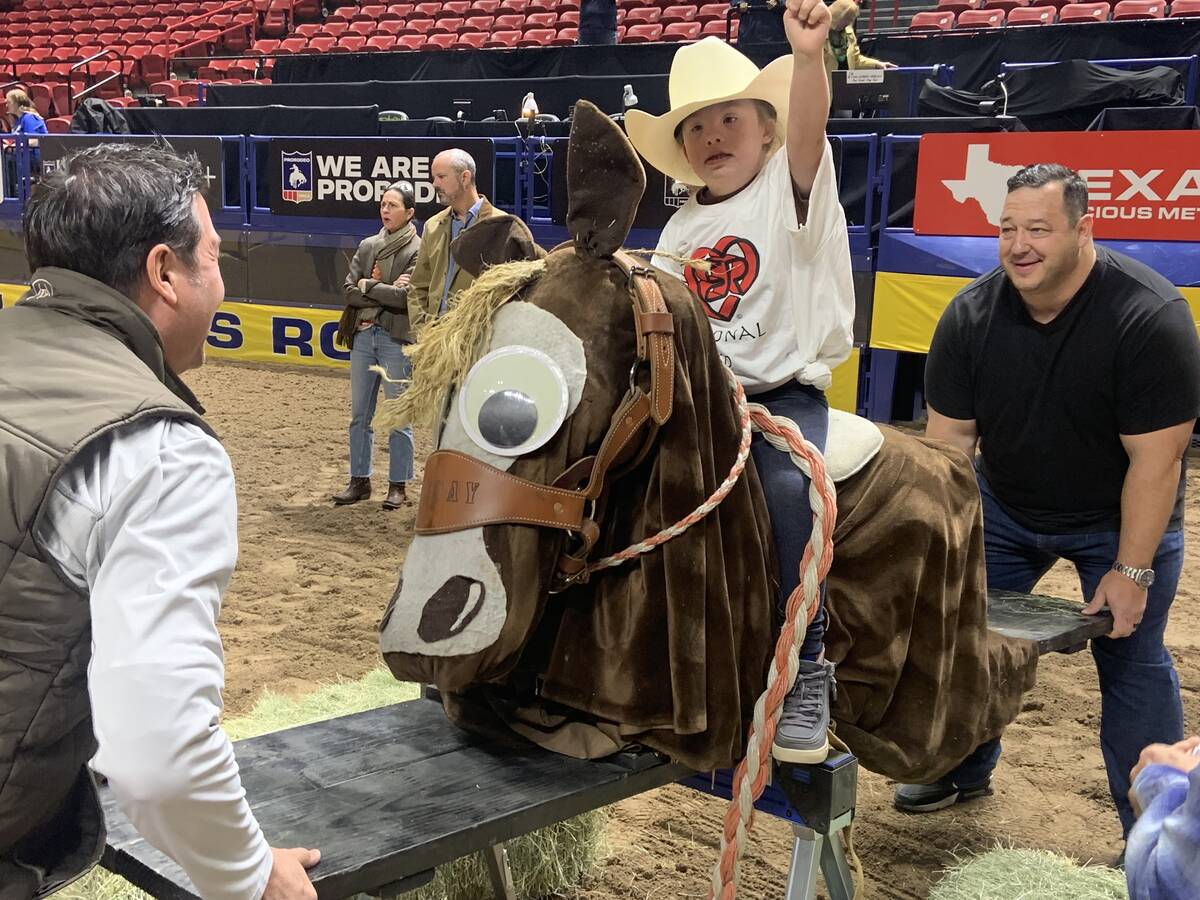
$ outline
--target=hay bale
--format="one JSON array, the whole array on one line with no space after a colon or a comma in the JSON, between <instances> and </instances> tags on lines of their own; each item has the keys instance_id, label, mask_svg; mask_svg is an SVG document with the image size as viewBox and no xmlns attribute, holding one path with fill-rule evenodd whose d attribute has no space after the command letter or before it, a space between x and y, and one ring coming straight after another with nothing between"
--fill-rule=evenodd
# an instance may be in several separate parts
<instances>
[{"instance_id":1,"label":"hay bale","mask_svg":"<svg viewBox=\"0 0 1200 900\"><path fill-rule=\"evenodd\" d=\"M297 699L266 691L247 716L224 722L224 728L234 741L413 699L419 694L416 686L397 682L386 668L377 668L358 681L338 681ZM581 883L595 863L601 848L607 817L601 809L508 842L509 857L518 897L534 900ZM474 900L491 895L490 881L481 859L476 855L439 867L433 882L418 891L405 896L414 900ZM62 900L154 900L116 875L97 869L55 895Z\"/></svg>"},{"instance_id":2,"label":"hay bale","mask_svg":"<svg viewBox=\"0 0 1200 900\"><path fill-rule=\"evenodd\" d=\"M1082 865L1072 859L1044 850L999 847L981 855L959 860L931 890L928 900L1127 900L1128 896L1124 874L1117 870L1100 866Z\"/></svg>"}]
</instances>

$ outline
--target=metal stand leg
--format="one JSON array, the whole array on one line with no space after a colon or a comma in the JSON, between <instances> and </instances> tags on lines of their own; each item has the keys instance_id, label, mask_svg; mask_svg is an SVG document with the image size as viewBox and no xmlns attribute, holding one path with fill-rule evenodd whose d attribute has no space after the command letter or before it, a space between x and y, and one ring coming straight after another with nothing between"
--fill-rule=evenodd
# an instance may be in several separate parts
<instances>
[{"instance_id":1,"label":"metal stand leg","mask_svg":"<svg viewBox=\"0 0 1200 900\"><path fill-rule=\"evenodd\" d=\"M815 900L818 865L822 846L825 841L823 835L804 826L792 825L795 837L787 887L784 900Z\"/></svg>"},{"instance_id":2,"label":"metal stand leg","mask_svg":"<svg viewBox=\"0 0 1200 900\"><path fill-rule=\"evenodd\" d=\"M492 884L496 900L516 900L516 893L508 858L507 851L503 844L496 844L481 852Z\"/></svg>"},{"instance_id":3,"label":"metal stand leg","mask_svg":"<svg viewBox=\"0 0 1200 900\"><path fill-rule=\"evenodd\" d=\"M822 843L820 853L820 864L830 898L830 900L853 900L855 889L853 876L847 861L841 835L849 823L848 820L831 830L830 834Z\"/></svg>"}]
</instances>

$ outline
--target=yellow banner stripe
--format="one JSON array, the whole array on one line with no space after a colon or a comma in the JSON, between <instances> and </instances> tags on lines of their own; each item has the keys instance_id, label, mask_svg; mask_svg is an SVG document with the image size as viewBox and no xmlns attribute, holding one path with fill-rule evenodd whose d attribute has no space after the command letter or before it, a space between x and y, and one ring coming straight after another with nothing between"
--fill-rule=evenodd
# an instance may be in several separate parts
<instances>
[{"instance_id":1,"label":"yellow banner stripe","mask_svg":"<svg viewBox=\"0 0 1200 900\"><path fill-rule=\"evenodd\" d=\"M957 293L974 279L961 277L878 272L875 281L870 348L927 354L938 321L943 311ZM1180 291L1192 310L1193 318L1200 321L1200 287L1179 287Z\"/></svg>"}]
</instances>

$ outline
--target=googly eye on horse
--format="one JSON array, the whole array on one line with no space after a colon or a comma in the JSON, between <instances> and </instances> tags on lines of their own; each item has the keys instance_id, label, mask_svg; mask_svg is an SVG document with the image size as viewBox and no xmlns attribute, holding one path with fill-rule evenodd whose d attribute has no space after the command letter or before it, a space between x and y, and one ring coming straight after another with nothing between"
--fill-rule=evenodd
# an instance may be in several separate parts
<instances>
[{"instance_id":1,"label":"googly eye on horse","mask_svg":"<svg viewBox=\"0 0 1200 900\"><path fill-rule=\"evenodd\" d=\"M721 487L743 451L744 425L702 306L680 280L651 270L622 249L646 181L640 162L619 127L589 103L578 103L568 148L568 243L545 254L519 219L497 215L466 229L451 247L456 260L477 279L412 345L413 378L406 392L382 405L375 426L384 429L413 421L433 427L437 444L426 465L414 538L381 626L381 650L396 678L437 684L452 720L503 739L519 735L569 755L596 758L639 743L702 771L730 765L742 756L754 703L765 687L776 636L772 619L778 576L766 506L751 460L708 514L693 516ZM873 430L844 477L835 552L829 575L827 653L839 666L840 689L832 714L865 765L896 777L940 776L1017 713L1021 688L1031 683L1035 655L1023 645L988 643L978 494L966 459L930 441ZM686 520L690 526L619 566L595 568L600 561ZM855 425L843 442L850 448L864 443Z\"/></svg>"}]
</instances>

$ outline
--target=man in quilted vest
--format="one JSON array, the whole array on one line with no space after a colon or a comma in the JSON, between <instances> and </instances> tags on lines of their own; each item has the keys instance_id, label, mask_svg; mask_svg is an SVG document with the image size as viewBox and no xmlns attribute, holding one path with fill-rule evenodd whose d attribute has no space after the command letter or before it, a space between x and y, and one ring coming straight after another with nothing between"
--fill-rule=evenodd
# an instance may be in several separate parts
<instances>
[{"instance_id":1,"label":"man in quilted vest","mask_svg":"<svg viewBox=\"0 0 1200 900\"><path fill-rule=\"evenodd\" d=\"M245 798L231 744L219 725L224 662L215 620L237 557L236 504L231 462L178 373L201 365L212 316L223 298L219 238L200 192L205 182L196 158L181 159L166 148L107 144L80 151L42 181L26 207L24 227L31 291L14 307L0 313L0 628L0 900L30 900L53 892L94 866L105 844L105 829L89 761L108 778L116 801L145 838L179 863L205 900L316 898L305 868L318 862L317 851L270 849Z\"/></svg>"}]
</instances>

